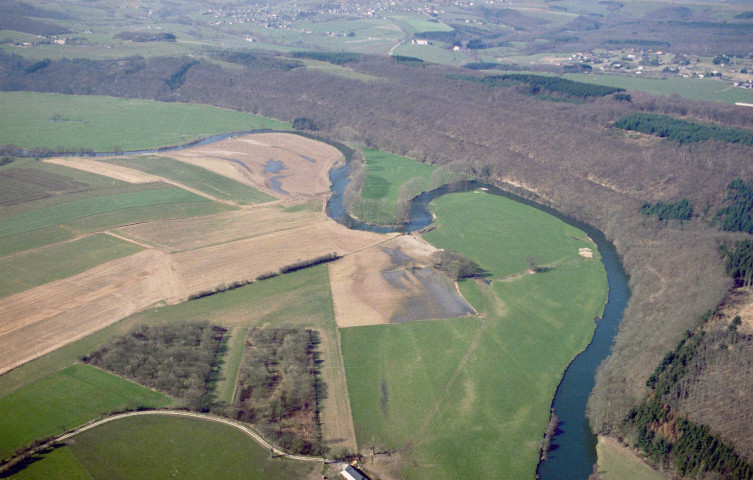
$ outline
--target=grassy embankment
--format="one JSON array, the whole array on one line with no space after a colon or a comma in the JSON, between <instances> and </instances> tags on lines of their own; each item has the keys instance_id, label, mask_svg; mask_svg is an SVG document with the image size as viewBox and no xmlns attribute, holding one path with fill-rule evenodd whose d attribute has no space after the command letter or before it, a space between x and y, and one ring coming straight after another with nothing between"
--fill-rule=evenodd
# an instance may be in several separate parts
<instances>
[{"instance_id":1,"label":"grassy embankment","mask_svg":"<svg viewBox=\"0 0 753 480\"><path fill-rule=\"evenodd\" d=\"M110 151L147 149L180 144L220 133L258 129L291 129L288 123L235 111L200 105L137 100L100 96L82 96L29 92L0 92L0 144L12 144L25 148L51 148L62 147L69 150L88 149L106 152Z\"/></svg>"},{"instance_id":2,"label":"grassy embankment","mask_svg":"<svg viewBox=\"0 0 753 480\"><path fill-rule=\"evenodd\" d=\"M170 398L154 391L87 365L70 365L64 369L53 373L23 387L0 396L0 458L8 458L14 449L27 445L36 439L59 434L98 417L102 414L127 408L135 409L140 406L153 407L167 406L173 402Z\"/></svg>"},{"instance_id":3,"label":"grassy embankment","mask_svg":"<svg viewBox=\"0 0 753 480\"><path fill-rule=\"evenodd\" d=\"M375 443L398 449L404 455L403 472L409 478L534 478L540 443L548 420L550 403L562 373L573 357L587 345L594 328L593 318L601 314L607 294L606 276L593 243L580 231L544 213L503 198L470 192L442 197L434 202L438 228L425 237L439 248L452 248L472 258L489 272L490 285L469 280L460 283L465 297L482 313L481 317L346 329L342 330L343 347L357 437L361 447ZM592 249L595 257L588 260L577 253L583 247ZM530 256L543 271L528 275Z\"/></svg>"},{"instance_id":4,"label":"grassy embankment","mask_svg":"<svg viewBox=\"0 0 753 480\"><path fill-rule=\"evenodd\" d=\"M664 480L665 476L652 469L644 463L632 452L626 448L614 444L614 440L610 441L605 441L604 437L600 437L597 445L598 465L599 475L602 480L620 480L628 478L632 480Z\"/></svg>"},{"instance_id":5,"label":"grassy embankment","mask_svg":"<svg viewBox=\"0 0 753 480\"><path fill-rule=\"evenodd\" d=\"M321 463L299 461L270 457L269 452L246 434L234 427L203 419L150 415L119 419L80 434L68 446L60 447L12 477L20 480L43 479L53 472L56 478L89 479L162 479L173 478L214 479L220 471L226 479L310 478L316 471L321 472Z\"/></svg>"}]
</instances>

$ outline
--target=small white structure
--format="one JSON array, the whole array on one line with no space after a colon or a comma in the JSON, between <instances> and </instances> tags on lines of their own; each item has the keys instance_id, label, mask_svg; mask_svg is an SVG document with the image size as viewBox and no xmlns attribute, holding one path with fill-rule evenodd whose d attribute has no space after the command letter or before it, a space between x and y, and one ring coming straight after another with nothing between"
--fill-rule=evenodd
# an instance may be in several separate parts
<instances>
[{"instance_id":1,"label":"small white structure","mask_svg":"<svg viewBox=\"0 0 753 480\"><path fill-rule=\"evenodd\" d=\"M348 480L371 480L352 466L348 466L341 472L341 476Z\"/></svg>"}]
</instances>

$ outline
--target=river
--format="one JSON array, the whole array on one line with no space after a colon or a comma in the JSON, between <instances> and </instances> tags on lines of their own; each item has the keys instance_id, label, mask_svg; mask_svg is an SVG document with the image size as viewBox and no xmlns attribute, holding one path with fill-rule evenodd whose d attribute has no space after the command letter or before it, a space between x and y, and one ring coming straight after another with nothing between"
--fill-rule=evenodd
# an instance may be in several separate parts
<instances>
[{"instance_id":1,"label":"river","mask_svg":"<svg viewBox=\"0 0 753 480\"><path fill-rule=\"evenodd\" d=\"M628 279L613 245L607 240L602 232L589 225L567 216L553 209L502 190L495 186L476 182L467 182L459 189L464 190L486 188L488 193L506 197L545 212L584 231L596 243L606 270L609 286L608 300L602 318L598 320L592 341L569 365L557 390L552 407L561 422L552 441L547 460L540 463L536 475L543 480L586 480L591 473L596 459L596 437L591 433L585 413L587 401L594 384L594 377L598 366L608 355L629 297ZM351 228L382 233L415 231L429 226L433 220L428 205L433 199L452 192L446 187L425 193L412 200L409 223L399 227L374 226L357 221L346 213L342 200L345 188L349 182L349 163L331 171L332 194L326 208L327 214L336 221Z\"/></svg>"}]
</instances>

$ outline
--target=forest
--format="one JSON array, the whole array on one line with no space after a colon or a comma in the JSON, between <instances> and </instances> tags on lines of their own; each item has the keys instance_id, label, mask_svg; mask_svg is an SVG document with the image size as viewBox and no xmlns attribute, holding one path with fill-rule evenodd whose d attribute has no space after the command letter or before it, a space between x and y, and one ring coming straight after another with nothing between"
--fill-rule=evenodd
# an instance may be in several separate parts
<instances>
[{"instance_id":1,"label":"forest","mask_svg":"<svg viewBox=\"0 0 753 480\"><path fill-rule=\"evenodd\" d=\"M649 216L656 216L660 220L666 220L675 219L683 221L684 220L689 220L693 214L693 210L690 203L687 199L683 199L677 202L669 202L659 201L654 203L648 202L644 203L640 211L641 214Z\"/></svg>"}]
</instances>

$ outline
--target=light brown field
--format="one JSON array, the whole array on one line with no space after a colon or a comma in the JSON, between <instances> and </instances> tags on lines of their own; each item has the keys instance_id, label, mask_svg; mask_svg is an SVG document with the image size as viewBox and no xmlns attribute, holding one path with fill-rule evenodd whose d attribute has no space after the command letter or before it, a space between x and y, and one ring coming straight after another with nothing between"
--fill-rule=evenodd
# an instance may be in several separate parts
<instances>
[{"instance_id":1,"label":"light brown field","mask_svg":"<svg viewBox=\"0 0 753 480\"><path fill-rule=\"evenodd\" d=\"M176 270L185 283L188 291L194 293L213 288L226 282L254 279L263 273L274 272L287 265L335 252L341 255L359 250L384 241L385 237L380 235L350 230L322 216L321 220L298 227L276 231L250 238L175 254L174 258Z\"/></svg>"},{"instance_id":2,"label":"light brown field","mask_svg":"<svg viewBox=\"0 0 753 480\"><path fill-rule=\"evenodd\" d=\"M4 313L0 328L0 374L26 362L96 331L161 300L173 303L185 295L178 278L172 273L170 256L156 250L147 250L131 256L109 262L77 275L50 283L7 297L0 299L0 310Z\"/></svg>"},{"instance_id":3,"label":"light brown field","mask_svg":"<svg viewBox=\"0 0 753 480\"><path fill-rule=\"evenodd\" d=\"M209 170L247 184L267 193L281 198L301 196L315 196L329 194L329 181L327 173L335 162L342 158L341 153L335 148L324 143L297 135L284 133L261 133L230 139L204 146L169 153L168 156ZM284 164L285 169L276 173L264 172L269 159ZM271 178L277 178L284 193L272 189Z\"/></svg>"},{"instance_id":4,"label":"light brown field","mask_svg":"<svg viewBox=\"0 0 753 480\"><path fill-rule=\"evenodd\" d=\"M159 177L130 168L100 162L89 158L73 157L58 157L46 159L45 162L64 166L77 169L104 176L128 183L139 184L157 182L163 180Z\"/></svg>"},{"instance_id":5,"label":"light brown field","mask_svg":"<svg viewBox=\"0 0 753 480\"><path fill-rule=\"evenodd\" d=\"M117 232L128 238L139 240L172 252L180 252L268 234L277 231L295 228L324 220L324 215L320 211L304 210L293 212L284 212L284 206L265 204L256 207L209 216L184 219L172 219L152 222L119 228Z\"/></svg>"},{"instance_id":6,"label":"light brown field","mask_svg":"<svg viewBox=\"0 0 753 480\"><path fill-rule=\"evenodd\" d=\"M461 315L437 300L444 295L455 296L454 287L449 280L439 274L427 277L426 272L431 264L430 255L436 249L418 237L403 235L382 244L358 252L330 265L330 277L336 320L339 327L348 327L381 324L430 318L441 318Z\"/></svg>"},{"instance_id":7,"label":"light brown field","mask_svg":"<svg viewBox=\"0 0 753 480\"><path fill-rule=\"evenodd\" d=\"M320 330L320 341L319 348L323 355L323 362L321 370L321 377L327 388L327 394L323 401L321 412L322 432L324 444L333 452L344 450L348 453L358 453L357 444L346 378L344 363L340 346L339 330L334 327Z\"/></svg>"}]
</instances>

